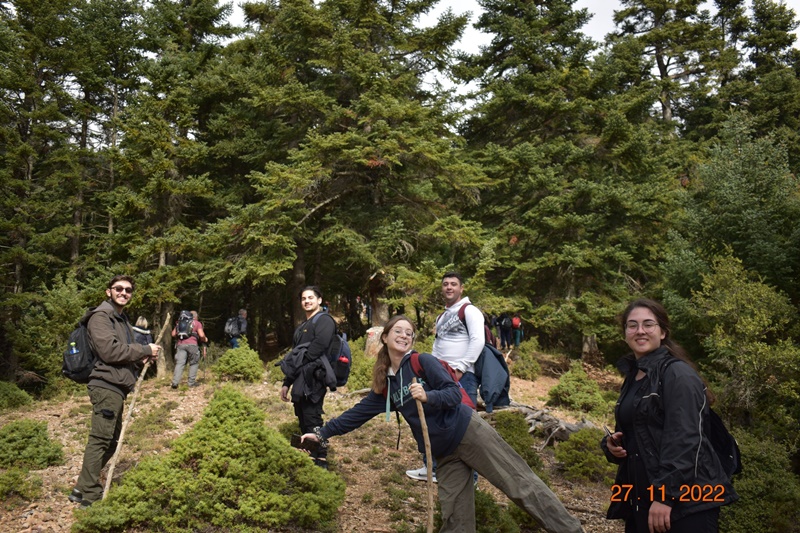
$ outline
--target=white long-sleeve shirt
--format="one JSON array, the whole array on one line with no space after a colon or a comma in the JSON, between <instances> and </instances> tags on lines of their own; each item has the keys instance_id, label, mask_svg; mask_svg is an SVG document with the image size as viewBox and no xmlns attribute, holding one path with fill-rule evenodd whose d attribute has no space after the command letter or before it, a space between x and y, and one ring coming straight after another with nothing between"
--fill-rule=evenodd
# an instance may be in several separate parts
<instances>
[{"instance_id":1,"label":"white long-sleeve shirt","mask_svg":"<svg viewBox=\"0 0 800 533\"><path fill-rule=\"evenodd\" d=\"M481 353L485 345L484 320L482 312L473 305L466 307L464 315L467 327L462 323L458 316L459 309L464 305L471 303L468 297L464 297L459 301L446 309L436 323L436 336L432 351L434 356L448 363L452 368L461 372L474 372L474 365Z\"/></svg>"}]
</instances>

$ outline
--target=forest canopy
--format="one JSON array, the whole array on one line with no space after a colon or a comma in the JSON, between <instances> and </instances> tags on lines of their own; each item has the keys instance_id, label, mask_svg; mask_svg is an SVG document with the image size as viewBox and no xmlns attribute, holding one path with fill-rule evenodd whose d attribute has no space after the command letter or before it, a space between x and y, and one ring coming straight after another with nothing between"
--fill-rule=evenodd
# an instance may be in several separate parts
<instances>
[{"instance_id":1,"label":"forest canopy","mask_svg":"<svg viewBox=\"0 0 800 533\"><path fill-rule=\"evenodd\" d=\"M211 339L221 342L223 322L240 308L248 309L250 345L268 360L268 338L285 347L299 316L296 294L305 284L317 284L352 336L364 334L358 302L371 304L373 324L402 309L427 331L440 306L438 288L442 273L455 268L467 278L466 294L487 313L520 312L528 335L546 349L580 357L583 339L593 337L609 363L624 352L617 317L627 301L642 295L661 299L671 312L676 334L711 380L725 416L755 433L765 431L796 452L800 414L800 361L798 307L800 300L800 52L795 48L797 15L779 0L662 1L622 0L614 31L600 44L582 33L590 14L570 0L482 0L476 27L491 38L475 55L459 51L457 44L469 20L447 11L429 28L419 23L437 0L275 0L243 4L246 25L234 28L228 21L232 6L215 0L17 0L0 2L0 348L0 376L37 395L58 387L62 343L86 307L101 302L106 281L119 272L136 276L137 287L130 311L158 324L179 309L198 309Z\"/></svg>"}]
</instances>

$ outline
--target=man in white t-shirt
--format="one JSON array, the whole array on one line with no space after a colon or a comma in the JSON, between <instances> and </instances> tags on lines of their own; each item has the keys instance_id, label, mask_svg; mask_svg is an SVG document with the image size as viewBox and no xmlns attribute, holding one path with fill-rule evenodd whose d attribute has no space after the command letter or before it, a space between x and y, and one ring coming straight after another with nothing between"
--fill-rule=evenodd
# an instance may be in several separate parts
<instances>
[{"instance_id":1,"label":"man in white t-shirt","mask_svg":"<svg viewBox=\"0 0 800 533\"><path fill-rule=\"evenodd\" d=\"M436 334L431 354L448 364L454 370L458 379L476 407L478 382L474 372L474 366L485 345L484 320L482 312L470 303L469 297L462 297L464 287L463 278L456 272L452 271L444 274L441 284L442 295L445 303L445 311L438 317L435 328ZM422 468L405 472L411 479L427 480L427 467L424 463ZM464 307L464 323L459 316L459 311Z\"/></svg>"}]
</instances>

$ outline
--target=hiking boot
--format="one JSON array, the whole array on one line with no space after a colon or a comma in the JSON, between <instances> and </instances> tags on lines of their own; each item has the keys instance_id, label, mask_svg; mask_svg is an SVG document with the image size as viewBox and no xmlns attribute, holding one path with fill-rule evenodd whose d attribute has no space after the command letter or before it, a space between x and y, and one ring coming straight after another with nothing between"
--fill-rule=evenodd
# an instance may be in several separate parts
<instances>
[{"instance_id":1,"label":"hiking boot","mask_svg":"<svg viewBox=\"0 0 800 533\"><path fill-rule=\"evenodd\" d=\"M83 497L82 492L77 490L78 489L72 489L71 493L68 497L69 501L70 501L74 503L81 503L83 499Z\"/></svg>"},{"instance_id":2,"label":"hiking boot","mask_svg":"<svg viewBox=\"0 0 800 533\"><path fill-rule=\"evenodd\" d=\"M83 500L80 505L79 508L80 509L85 509L89 507L94 503L90 501Z\"/></svg>"},{"instance_id":3,"label":"hiking boot","mask_svg":"<svg viewBox=\"0 0 800 533\"><path fill-rule=\"evenodd\" d=\"M189 388L192 388L200 386L200 384L196 382L188 385Z\"/></svg>"},{"instance_id":4,"label":"hiking boot","mask_svg":"<svg viewBox=\"0 0 800 533\"><path fill-rule=\"evenodd\" d=\"M178 387L178 385L176 384L171 384L171 388L173 389L177 389Z\"/></svg>"},{"instance_id":5,"label":"hiking boot","mask_svg":"<svg viewBox=\"0 0 800 533\"><path fill-rule=\"evenodd\" d=\"M427 481L427 466L423 466L422 468L415 470L410 470L406 471L406 475L412 479L423 481ZM432 477L433 482L436 484L437 480L435 472L433 472Z\"/></svg>"}]
</instances>

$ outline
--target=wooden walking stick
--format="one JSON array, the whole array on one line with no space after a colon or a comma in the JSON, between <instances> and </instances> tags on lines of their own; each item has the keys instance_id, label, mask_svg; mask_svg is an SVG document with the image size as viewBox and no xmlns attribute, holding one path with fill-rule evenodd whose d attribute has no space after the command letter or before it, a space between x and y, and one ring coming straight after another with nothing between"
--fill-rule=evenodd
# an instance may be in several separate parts
<instances>
[{"instance_id":1,"label":"wooden walking stick","mask_svg":"<svg viewBox=\"0 0 800 533\"><path fill-rule=\"evenodd\" d=\"M426 456L428 463L427 474L428 496L428 512L427 533L433 533L434 521L434 501L433 466L433 459L431 453L430 439L422 402L420 400L416 400L417 409L420 420L423 436ZM413 377L412 383L417 383L417 378Z\"/></svg>"},{"instance_id":2,"label":"wooden walking stick","mask_svg":"<svg viewBox=\"0 0 800 533\"><path fill-rule=\"evenodd\" d=\"M145 375L152 361L148 360L145 364L135 385L126 417L121 428L120 434L115 452L109 464L106 482L104 488L102 499L106 498L112 481L114 469L120 455L126 430L131 420L137 396ZM154 343L159 345L170 323L171 314L168 312L163 326Z\"/></svg>"}]
</instances>

